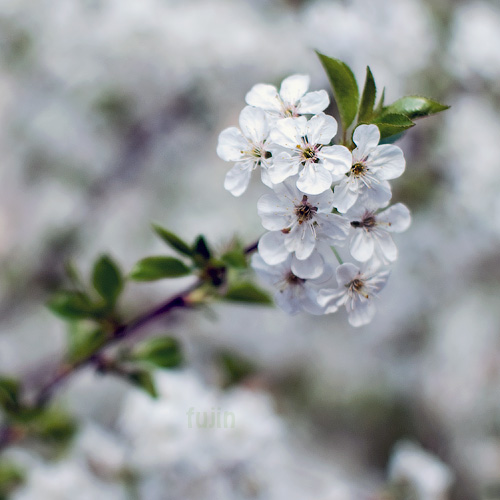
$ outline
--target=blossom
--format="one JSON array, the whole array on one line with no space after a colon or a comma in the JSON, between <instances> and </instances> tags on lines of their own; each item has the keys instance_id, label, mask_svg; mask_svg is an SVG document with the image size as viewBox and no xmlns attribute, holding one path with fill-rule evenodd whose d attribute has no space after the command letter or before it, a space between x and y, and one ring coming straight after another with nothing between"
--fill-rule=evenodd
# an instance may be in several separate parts
<instances>
[{"instance_id":1,"label":"blossom","mask_svg":"<svg viewBox=\"0 0 500 500\"><path fill-rule=\"evenodd\" d=\"M241 130L235 127L229 127L220 133L217 149L217 153L221 159L236 163L226 176L223 186L235 196L240 196L248 187L252 171L258 166L262 166L262 180L266 185L272 186L266 175L266 171L272 154L265 145L269 132L269 124L265 113L260 109L247 106L240 112L239 123Z\"/></svg>"},{"instance_id":2,"label":"blossom","mask_svg":"<svg viewBox=\"0 0 500 500\"><path fill-rule=\"evenodd\" d=\"M319 194L330 189L333 181L339 180L350 170L352 163L352 155L346 147L338 145L328 146L330 142L337 132L337 121L332 117L321 113L314 116L308 121L306 117L286 118L278 121L270 133L270 140L275 144L284 149L274 158L273 165L269 170L269 175L272 183L277 184L298 173L297 188L307 194Z\"/></svg>"},{"instance_id":3,"label":"blossom","mask_svg":"<svg viewBox=\"0 0 500 500\"><path fill-rule=\"evenodd\" d=\"M248 105L263 109L272 116L276 118L291 117L307 114L316 114L322 112L329 104L329 98L327 92L323 90L312 92L307 92L310 82L310 76L297 74L284 79L278 92L275 86L267 84L255 84L247 94L245 99Z\"/></svg>"},{"instance_id":4,"label":"blossom","mask_svg":"<svg viewBox=\"0 0 500 500\"><path fill-rule=\"evenodd\" d=\"M294 253L297 259L302 260L309 259L320 242L335 244L345 240L349 231L349 223L347 218L332 213L333 193L329 190L317 195L307 195L297 189L293 179L274 186L274 193L264 195L259 199L257 207L263 226L271 232L263 236L259 243L259 251L264 260L269 264L275 264L284 261L289 253Z\"/></svg>"},{"instance_id":5,"label":"blossom","mask_svg":"<svg viewBox=\"0 0 500 500\"><path fill-rule=\"evenodd\" d=\"M393 232L403 232L408 228L411 222L411 218L410 213L407 207L400 202L380 212L372 209L361 207L351 209L346 215L350 219L350 223L354 230L354 235L350 242L350 253L357 260L361 262L367 262L375 253L382 264L387 264L393 262L397 259L398 252L390 234Z\"/></svg>"},{"instance_id":6,"label":"blossom","mask_svg":"<svg viewBox=\"0 0 500 500\"><path fill-rule=\"evenodd\" d=\"M355 265L351 263L346 263L339 266L336 270L336 276L338 285L338 289L325 289L320 292L318 296L318 300L319 304L325 307L325 314L336 312L343 305L345 306L348 314L348 320L351 325L356 327L368 324L372 319L375 313L375 307L373 301L384 287L387 281L389 275L389 271L383 271L376 273L372 273L368 271L362 271Z\"/></svg>"},{"instance_id":7,"label":"blossom","mask_svg":"<svg viewBox=\"0 0 500 500\"><path fill-rule=\"evenodd\" d=\"M362 197L362 202L372 203L379 207L386 206L392 195L390 184L386 181L399 177L404 172L405 166L405 161L402 150L398 147L393 145L378 145L380 138L380 131L376 125L360 125L354 130L353 141L357 146L352 153L352 165L348 173L334 189L334 206L343 214L356 203L359 197Z\"/></svg>"},{"instance_id":8,"label":"blossom","mask_svg":"<svg viewBox=\"0 0 500 500\"><path fill-rule=\"evenodd\" d=\"M251 266L262 279L276 288L274 298L279 307L289 314L295 314L303 310L312 314L318 315L323 314L324 308L318 304L318 294L321 289L320 287L329 281L332 275L331 267L326 266L319 277L312 279L303 279L294 274L291 268L292 257L291 253L284 262L273 266L267 264L258 253L252 256Z\"/></svg>"}]
</instances>

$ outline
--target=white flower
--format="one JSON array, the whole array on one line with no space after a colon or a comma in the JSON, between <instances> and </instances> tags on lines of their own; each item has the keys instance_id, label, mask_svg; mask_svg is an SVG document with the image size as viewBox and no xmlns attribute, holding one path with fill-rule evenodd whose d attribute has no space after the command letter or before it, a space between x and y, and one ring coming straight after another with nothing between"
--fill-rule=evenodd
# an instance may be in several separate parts
<instances>
[{"instance_id":1,"label":"white flower","mask_svg":"<svg viewBox=\"0 0 500 500\"><path fill-rule=\"evenodd\" d=\"M307 194L318 194L330 189L333 181L341 180L352 166L352 155L346 147L338 145L328 146L330 142L337 132L337 121L332 117L321 113L314 116L308 121L306 117L290 118L279 120L271 131L270 136L271 142L285 149L274 158L273 165L269 170L270 180L275 184L283 182L285 179L298 173L297 188Z\"/></svg>"},{"instance_id":2,"label":"white flower","mask_svg":"<svg viewBox=\"0 0 500 500\"><path fill-rule=\"evenodd\" d=\"M354 235L350 242L350 253L357 260L361 262L367 262L375 253L382 264L387 264L396 260L398 253L397 248L392 239L390 233L395 232L403 232L408 228L411 222L411 218L410 213L407 207L400 203L398 203L381 212L361 207L352 209L346 214L350 221L351 226L354 228Z\"/></svg>"},{"instance_id":3,"label":"white flower","mask_svg":"<svg viewBox=\"0 0 500 500\"><path fill-rule=\"evenodd\" d=\"M372 319L375 313L375 308L373 300L386 284L389 275L389 271L384 271L374 274L367 271L363 272L355 265L351 263L341 264L336 270L338 289L325 289L320 292L318 298L319 304L325 307L325 314L336 312L344 304L348 313L348 319L350 324L356 327L368 324Z\"/></svg>"},{"instance_id":4,"label":"white flower","mask_svg":"<svg viewBox=\"0 0 500 500\"><path fill-rule=\"evenodd\" d=\"M277 118L298 116L304 114L316 114L322 112L329 104L329 98L327 92L323 90L312 92L307 92L309 86L310 80L309 76L296 74L289 77L283 80L279 93L275 86L267 84L258 84L253 86L246 96L246 100L247 104L263 109L272 116Z\"/></svg>"},{"instance_id":5,"label":"white flower","mask_svg":"<svg viewBox=\"0 0 500 500\"><path fill-rule=\"evenodd\" d=\"M355 204L360 196L363 203L369 202L378 207L386 206L392 195L390 184L386 181L399 177L404 172L405 166L405 161L402 150L398 147L393 145L378 145L380 138L380 131L376 125L359 125L354 132L353 141L357 146L352 153L352 165L348 174L335 188L334 195L334 205L340 212L344 213Z\"/></svg>"},{"instance_id":6,"label":"white flower","mask_svg":"<svg viewBox=\"0 0 500 500\"><path fill-rule=\"evenodd\" d=\"M318 294L322 285L329 281L332 275L331 267L326 266L323 272L318 278L312 279L303 279L294 274L291 269L292 254L282 263L273 266L267 265L259 254L253 254L251 262L252 266L258 275L265 281L274 286L277 290L274 296L275 302L286 312L290 314L295 314L303 310L312 314L321 315L325 309L318 304Z\"/></svg>"},{"instance_id":7,"label":"white flower","mask_svg":"<svg viewBox=\"0 0 500 500\"><path fill-rule=\"evenodd\" d=\"M346 239L349 231L349 223L347 218L332 213L333 195L331 189L318 195L307 195L296 188L294 179L274 186L274 193L264 195L259 199L257 207L264 227L272 232L262 237L259 243L259 251L264 259L269 265L284 261L289 253L295 253L296 258L300 260L308 259L316 248L318 243L323 241L328 243L335 244ZM266 256L275 255L275 259L271 262Z\"/></svg>"},{"instance_id":8,"label":"white flower","mask_svg":"<svg viewBox=\"0 0 500 500\"><path fill-rule=\"evenodd\" d=\"M248 187L252 171L258 166L262 166L262 181L271 188L272 185L267 178L266 171L272 154L265 145L269 132L269 124L266 114L260 109L247 106L240 112L239 123L241 130L235 127L229 127L220 133L217 149L217 153L221 159L237 163L226 175L224 187L235 196L240 196Z\"/></svg>"}]
</instances>

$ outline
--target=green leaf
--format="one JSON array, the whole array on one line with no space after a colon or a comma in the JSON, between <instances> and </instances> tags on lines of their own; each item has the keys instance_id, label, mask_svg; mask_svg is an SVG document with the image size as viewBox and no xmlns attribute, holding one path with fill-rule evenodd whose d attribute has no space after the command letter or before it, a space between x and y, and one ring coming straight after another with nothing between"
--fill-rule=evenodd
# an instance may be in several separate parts
<instances>
[{"instance_id":1,"label":"green leaf","mask_svg":"<svg viewBox=\"0 0 500 500\"><path fill-rule=\"evenodd\" d=\"M175 278L189 275L192 272L190 268L180 260L173 257L163 256L153 256L141 260L135 264L130 274L130 278L136 281L152 281L167 278Z\"/></svg>"},{"instance_id":2,"label":"green leaf","mask_svg":"<svg viewBox=\"0 0 500 500\"><path fill-rule=\"evenodd\" d=\"M375 116L379 116L383 112L385 100L385 88L384 86L382 93L382 94L376 107L374 110L374 114Z\"/></svg>"},{"instance_id":3,"label":"green leaf","mask_svg":"<svg viewBox=\"0 0 500 500\"><path fill-rule=\"evenodd\" d=\"M30 429L34 436L42 441L62 447L67 446L74 436L77 430L76 422L72 416L60 409L50 408L44 412L31 424Z\"/></svg>"},{"instance_id":4,"label":"green leaf","mask_svg":"<svg viewBox=\"0 0 500 500\"><path fill-rule=\"evenodd\" d=\"M95 262L92 277L92 282L95 289L108 304L114 305L121 292L123 289L123 280L121 272L119 268L113 260L107 255L103 255Z\"/></svg>"},{"instance_id":5,"label":"green leaf","mask_svg":"<svg viewBox=\"0 0 500 500\"><path fill-rule=\"evenodd\" d=\"M20 384L18 380L10 377L0 377L0 405L5 411L10 412L16 411L19 407Z\"/></svg>"},{"instance_id":6,"label":"green leaf","mask_svg":"<svg viewBox=\"0 0 500 500\"><path fill-rule=\"evenodd\" d=\"M373 115L373 111L375 103L376 93L376 87L374 79L371 71L368 66L366 70L366 75L363 93L361 99L358 115L358 122L369 122Z\"/></svg>"},{"instance_id":7,"label":"green leaf","mask_svg":"<svg viewBox=\"0 0 500 500\"><path fill-rule=\"evenodd\" d=\"M79 323L73 323L70 327L68 335L68 360L71 362L76 362L86 358L95 353L98 349L104 345L108 337L104 331L91 325Z\"/></svg>"},{"instance_id":8,"label":"green leaf","mask_svg":"<svg viewBox=\"0 0 500 500\"><path fill-rule=\"evenodd\" d=\"M222 368L224 372L224 377L225 379L224 384L226 387L237 384L257 371L255 365L238 355L228 352L221 352L218 357Z\"/></svg>"},{"instance_id":9,"label":"green leaf","mask_svg":"<svg viewBox=\"0 0 500 500\"><path fill-rule=\"evenodd\" d=\"M205 261L210 259L212 253L203 235L199 235L196 239L193 247L193 251L195 255L201 257L202 260Z\"/></svg>"},{"instance_id":10,"label":"green leaf","mask_svg":"<svg viewBox=\"0 0 500 500\"><path fill-rule=\"evenodd\" d=\"M166 243L172 248L177 251L185 255L190 257L193 255L193 251L190 246L176 235L169 231L158 225L152 224L153 228L157 235Z\"/></svg>"},{"instance_id":11,"label":"green leaf","mask_svg":"<svg viewBox=\"0 0 500 500\"><path fill-rule=\"evenodd\" d=\"M339 110L343 131L347 130L356 117L358 111L359 95L359 91L356 80L352 71L349 66L341 61L324 55L318 52L316 52L326 72L333 90L335 98Z\"/></svg>"},{"instance_id":12,"label":"green leaf","mask_svg":"<svg viewBox=\"0 0 500 500\"><path fill-rule=\"evenodd\" d=\"M22 469L15 464L9 461L3 459L0 463L0 500L7 500L12 492L23 483L25 479L25 475Z\"/></svg>"},{"instance_id":13,"label":"green leaf","mask_svg":"<svg viewBox=\"0 0 500 500\"><path fill-rule=\"evenodd\" d=\"M183 363L183 358L179 343L177 340L171 337L158 337L142 343L134 349L132 357L135 360L147 362L157 367L164 368L174 368L179 366Z\"/></svg>"},{"instance_id":14,"label":"green leaf","mask_svg":"<svg viewBox=\"0 0 500 500\"><path fill-rule=\"evenodd\" d=\"M101 305L94 304L86 294L82 292L72 291L59 291L54 294L47 303L47 307L55 314L66 319L79 319L100 317L103 313L103 309Z\"/></svg>"},{"instance_id":15,"label":"green leaf","mask_svg":"<svg viewBox=\"0 0 500 500\"><path fill-rule=\"evenodd\" d=\"M140 370L135 370L127 374L127 379L134 385L140 388L150 395L152 397L157 399L158 395L154 380L150 372L146 370L142 370L138 369Z\"/></svg>"},{"instance_id":16,"label":"green leaf","mask_svg":"<svg viewBox=\"0 0 500 500\"><path fill-rule=\"evenodd\" d=\"M230 301L250 303L266 305L271 305L274 303L268 293L261 289L251 282L238 282L230 285L223 299Z\"/></svg>"},{"instance_id":17,"label":"green leaf","mask_svg":"<svg viewBox=\"0 0 500 500\"><path fill-rule=\"evenodd\" d=\"M246 269L248 266L247 258L242 247L237 249L233 249L226 252L221 256L221 260L227 265L236 269Z\"/></svg>"},{"instance_id":18,"label":"green leaf","mask_svg":"<svg viewBox=\"0 0 500 500\"><path fill-rule=\"evenodd\" d=\"M373 122L378 126L381 135L381 139L393 136L402 132L414 126L415 124L409 118L404 115L400 114L384 114Z\"/></svg>"},{"instance_id":19,"label":"green leaf","mask_svg":"<svg viewBox=\"0 0 500 500\"><path fill-rule=\"evenodd\" d=\"M406 116L411 119L422 117L437 113L445 110L449 108L449 106L441 104L439 102L420 96L407 96L399 99L390 105L384 108L382 116L389 114L401 114Z\"/></svg>"}]
</instances>

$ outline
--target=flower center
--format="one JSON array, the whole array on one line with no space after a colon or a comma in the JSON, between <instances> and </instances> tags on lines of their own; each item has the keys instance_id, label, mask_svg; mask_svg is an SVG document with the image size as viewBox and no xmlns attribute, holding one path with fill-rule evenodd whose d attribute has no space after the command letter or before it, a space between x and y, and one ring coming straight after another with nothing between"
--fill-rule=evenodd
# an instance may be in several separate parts
<instances>
[{"instance_id":1,"label":"flower center","mask_svg":"<svg viewBox=\"0 0 500 500\"><path fill-rule=\"evenodd\" d=\"M360 177L365 175L368 169L365 164L364 164L360 162L357 162L352 165L351 169L350 174L356 177Z\"/></svg>"},{"instance_id":2,"label":"flower center","mask_svg":"<svg viewBox=\"0 0 500 500\"><path fill-rule=\"evenodd\" d=\"M308 201L308 198L305 194L302 199L301 203L295 206L295 214L297 217L299 224L302 224L303 222L311 220L314 216L318 209L318 208L311 205Z\"/></svg>"},{"instance_id":3,"label":"flower center","mask_svg":"<svg viewBox=\"0 0 500 500\"><path fill-rule=\"evenodd\" d=\"M351 294L351 296L355 294L362 295L367 299L369 298L369 294L366 289L365 284L365 280L361 278L357 277L356 277L349 283L345 285L348 289L349 294Z\"/></svg>"},{"instance_id":4,"label":"flower center","mask_svg":"<svg viewBox=\"0 0 500 500\"><path fill-rule=\"evenodd\" d=\"M364 215L362 217L360 221L353 221L351 222L351 226L355 228L364 228L368 230L370 230L374 228L377 224L376 218L374 213L372 212L366 211Z\"/></svg>"},{"instance_id":5,"label":"flower center","mask_svg":"<svg viewBox=\"0 0 500 500\"><path fill-rule=\"evenodd\" d=\"M288 284L291 285L297 285L305 282L307 280L298 277L295 275L290 270L290 272L285 279Z\"/></svg>"}]
</instances>

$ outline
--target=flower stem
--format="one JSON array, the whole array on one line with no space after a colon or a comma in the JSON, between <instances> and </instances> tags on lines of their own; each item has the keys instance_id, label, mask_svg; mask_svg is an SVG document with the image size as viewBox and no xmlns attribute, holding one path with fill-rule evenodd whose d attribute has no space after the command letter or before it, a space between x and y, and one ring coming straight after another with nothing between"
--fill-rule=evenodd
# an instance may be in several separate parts
<instances>
[{"instance_id":1,"label":"flower stem","mask_svg":"<svg viewBox=\"0 0 500 500\"><path fill-rule=\"evenodd\" d=\"M331 246L331 248L340 265L342 265L344 263L338 252L334 246Z\"/></svg>"}]
</instances>

